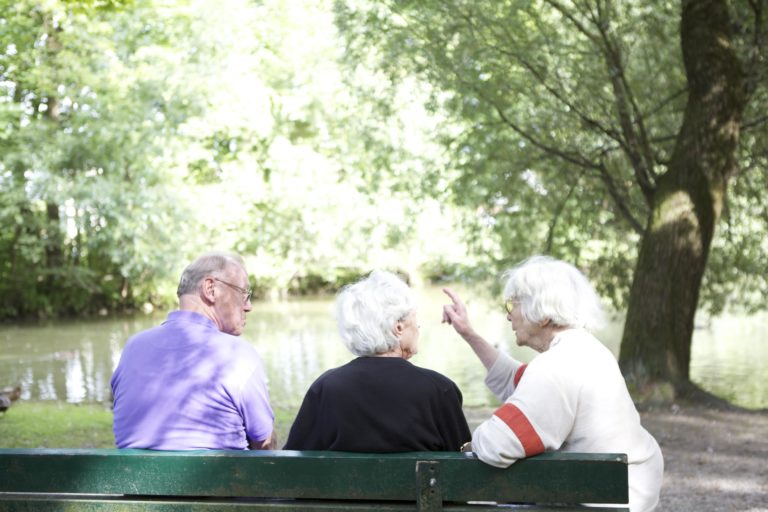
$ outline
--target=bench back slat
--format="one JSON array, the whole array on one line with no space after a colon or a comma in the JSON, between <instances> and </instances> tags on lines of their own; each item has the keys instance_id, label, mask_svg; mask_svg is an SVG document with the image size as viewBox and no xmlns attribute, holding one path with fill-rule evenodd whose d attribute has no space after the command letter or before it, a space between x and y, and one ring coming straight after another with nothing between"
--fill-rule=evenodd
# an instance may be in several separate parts
<instances>
[{"instance_id":1,"label":"bench back slat","mask_svg":"<svg viewBox=\"0 0 768 512\"><path fill-rule=\"evenodd\" d=\"M29 493L122 494L166 496L303 498L311 499L396 500L416 501L419 491L419 481L430 481L417 476L417 462L437 464L436 484L443 501L476 501L591 503L626 503L628 499L626 456L621 454L582 454L553 452L518 461L507 469L497 469L483 463L470 454L442 452L422 452L399 454L359 454L335 452L253 451L156 452L152 451L95 449L47 450L1 449L0 457L0 492Z\"/></svg>"}]
</instances>

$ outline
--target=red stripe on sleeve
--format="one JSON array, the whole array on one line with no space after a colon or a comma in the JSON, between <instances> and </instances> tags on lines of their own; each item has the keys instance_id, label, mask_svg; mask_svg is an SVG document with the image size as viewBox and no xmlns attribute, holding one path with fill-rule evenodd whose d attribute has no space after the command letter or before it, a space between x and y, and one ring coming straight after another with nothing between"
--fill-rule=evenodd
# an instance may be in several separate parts
<instances>
[{"instance_id":1,"label":"red stripe on sleeve","mask_svg":"<svg viewBox=\"0 0 768 512\"><path fill-rule=\"evenodd\" d=\"M516 388L523 375L528 365L524 364L519 367L514 376L513 380L514 386L515 384Z\"/></svg>"},{"instance_id":2,"label":"red stripe on sleeve","mask_svg":"<svg viewBox=\"0 0 768 512\"><path fill-rule=\"evenodd\" d=\"M542 440L536 432L529 420L519 408L511 404L505 404L495 411L494 415L501 419L514 433L521 443L525 452L525 456L529 457L544 452L545 450Z\"/></svg>"}]
</instances>

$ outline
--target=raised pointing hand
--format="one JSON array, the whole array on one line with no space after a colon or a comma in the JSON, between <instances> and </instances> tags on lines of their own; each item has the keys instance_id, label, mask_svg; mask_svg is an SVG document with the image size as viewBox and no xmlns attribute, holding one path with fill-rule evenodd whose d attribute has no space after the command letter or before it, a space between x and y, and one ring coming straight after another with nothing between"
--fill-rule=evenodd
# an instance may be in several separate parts
<instances>
[{"instance_id":1,"label":"raised pointing hand","mask_svg":"<svg viewBox=\"0 0 768 512\"><path fill-rule=\"evenodd\" d=\"M444 305L443 310L442 322L453 326L457 333L464 337L471 332L471 329L465 304L462 301L455 292L448 288L444 288L443 292L451 299L452 303Z\"/></svg>"},{"instance_id":2,"label":"raised pointing hand","mask_svg":"<svg viewBox=\"0 0 768 512\"><path fill-rule=\"evenodd\" d=\"M497 359L499 353L497 348L491 345L474 331L470 324L466 307L458 295L448 288L444 288L443 291L451 300L451 304L447 304L443 306L443 313L442 322L453 326L457 333L468 343L485 367L489 370Z\"/></svg>"}]
</instances>

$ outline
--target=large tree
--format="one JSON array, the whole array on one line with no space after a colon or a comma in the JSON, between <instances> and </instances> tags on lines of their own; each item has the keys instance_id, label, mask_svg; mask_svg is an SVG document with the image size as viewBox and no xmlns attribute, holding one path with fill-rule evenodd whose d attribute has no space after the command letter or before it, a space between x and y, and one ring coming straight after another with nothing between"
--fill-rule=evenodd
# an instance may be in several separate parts
<instances>
[{"instance_id":1,"label":"large tree","mask_svg":"<svg viewBox=\"0 0 768 512\"><path fill-rule=\"evenodd\" d=\"M647 190L650 211L646 222L631 290L619 362L626 372L642 377L667 378L676 383L689 382L690 347L700 289L716 227L723 211L728 184L738 171L738 151L746 106L754 94L759 81L765 80L763 19L765 2L756 1L750 4L754 21L750 31L755 43L747 54L740 56L734 36L734 18L726 1L683 0L680 24L680 38L687 85L685 109L665 171L657 176L652 187L639 178L638 183ZM645 166L634 165L638 178ZM650 141L637 147L651 149Z\"/></svg>"},{"instance_id":2,"label":"large tree","mask_svg":"<svg viewBox=\"0 0 768 512\"><path fill-rule=\"evenodd\" d=\"M597 281L601 291L628 312L619 360L626 375L638 384L667 381L680 390L688 389L691 339L703 281L710 308L716 311L745 281L746 270L762 267L761 276L753 277L737 300L754 306L765 289L765 243L754 232L766 233L766 217L759 186L764 185L766 160L764 102L766 95L766 0L611 1L607 0L437 0L433 1L337 2L337 21L348 42L347 57L352 64L373 60L395 80L414 73L435 86L434 108L444 108L453 115L453 124L441 132L459 170L453 189L459 201L479 208L486 228L499 234L501 252L491 254L503 265L534 252L547 252L576 261ZM707 265L718 225L728 243L717 243L716 265ZM737 179L751 183L734 194L728 186Z\"/></svg>"}]
</instances>

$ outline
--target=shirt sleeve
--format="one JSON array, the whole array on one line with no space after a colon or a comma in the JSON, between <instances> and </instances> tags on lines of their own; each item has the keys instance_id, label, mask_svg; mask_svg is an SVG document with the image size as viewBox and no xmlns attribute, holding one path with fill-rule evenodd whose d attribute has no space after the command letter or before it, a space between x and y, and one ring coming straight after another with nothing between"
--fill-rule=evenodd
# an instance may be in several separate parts
<instances>
[{"instance_id":1,"label":"shirt sleeve","mask_svg":"<svg viewBox=\"0 0 768 512\"><path fill-rule=\"evenodd\" d=\"M283 449L288 450L322 450L327 448L318 444L318 429L316 425L318 414L318 406L320 400L312 386L307 392L291 428L286 442Z\"/></svg>"},{"instance_id":2,"label":"shirt sleeve","mask_svg":"<svg viewBox=\"0 0 768 512\"><path fill-rule=\"evenodd\" d=\"M265 372L259 359L255 369L246 380L241 391L241 401L240 408L244 423L246 436L249 441L265 441L274 429L274 414L270 405Z\"/></svg>"},{"instance_id":3,"label":"shirt sleeve","mask_svg":"<svg viewBox=\"0 0 768 512\"><path fill-rule=\"evenodd\" d=\"M463 397L458 387L452 381L441 397L442 411L440 421L438 421L437 427L443 440L443 451L458 451L462 445L471 439L471 435L462 407Z\"/></svg>"},{"instance_id":4,"label":"shirt sleeve","mask_svg":"<svg viewBox=\"0 0 768 512\"><path fill-rule=\"evenodd\" d=\"M527 365L520 362L514 359L506 353L499 352L496 360L489 370L485 380L486 385L494 394L499 400L504 401L514 392L527 366Z\"/></svg>"},{"instance_id":5,"label":"shirt sleeve","mask_svg":"<svg viewBox=\"0 0 768 512\"><path fill-rule=\"evenodd\" d=\"M535 360L530 365L513 393L500 408L495 411L491 418L482 423L473 433L472 448L481 460L496 467L507 467L518 459L535 455L547 451L559 449L571 431L575 420L576 404L575 390L564 389L555 372L551 371L545 361L539 362Z\"/></svg>"}]
</instances>

